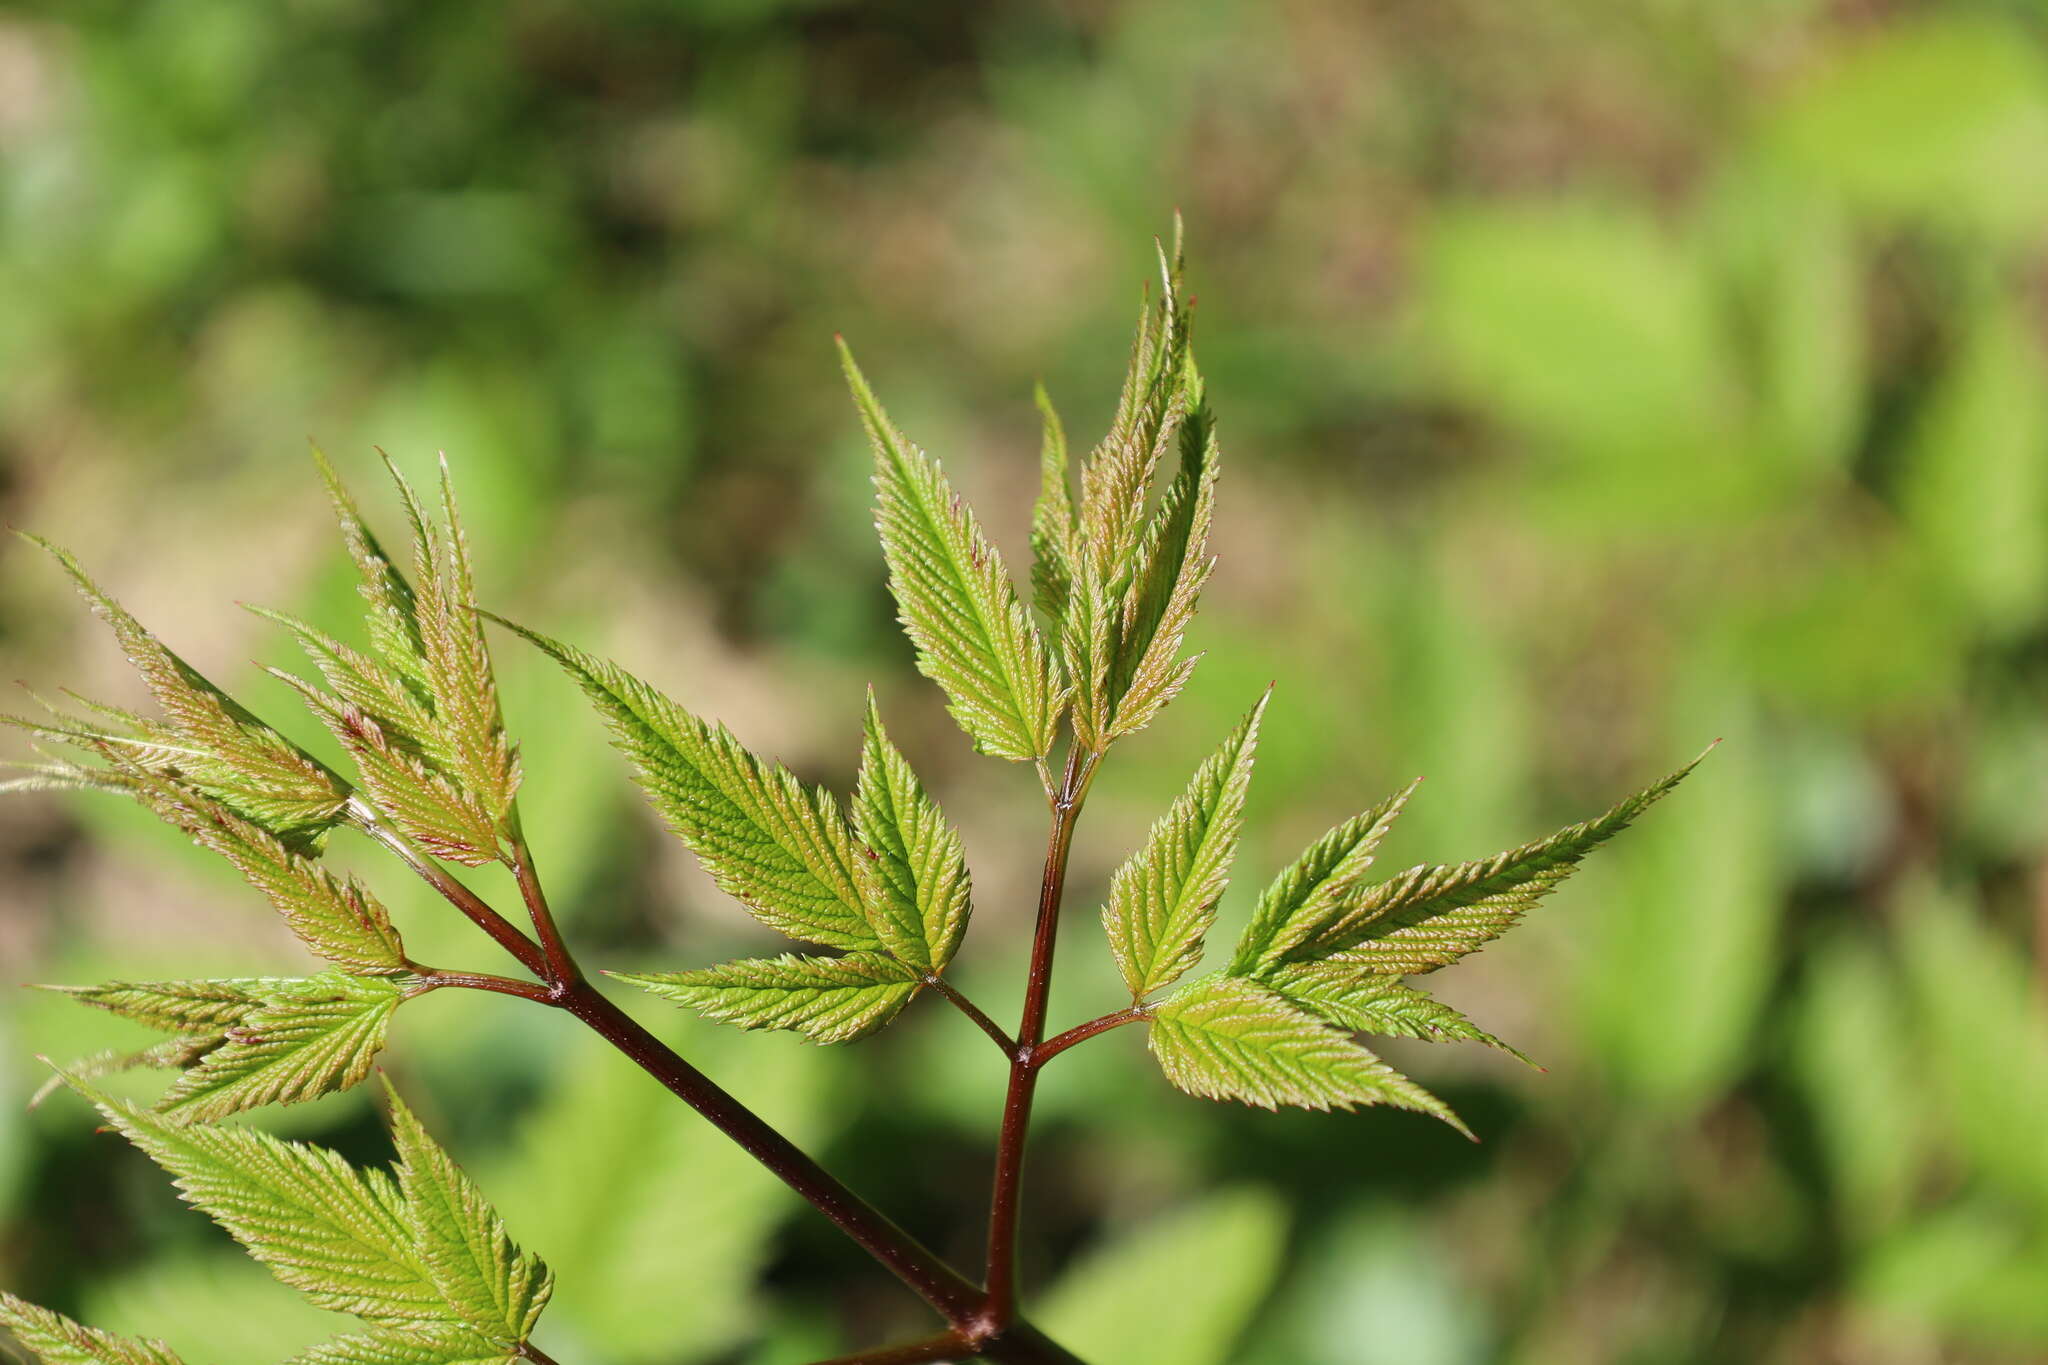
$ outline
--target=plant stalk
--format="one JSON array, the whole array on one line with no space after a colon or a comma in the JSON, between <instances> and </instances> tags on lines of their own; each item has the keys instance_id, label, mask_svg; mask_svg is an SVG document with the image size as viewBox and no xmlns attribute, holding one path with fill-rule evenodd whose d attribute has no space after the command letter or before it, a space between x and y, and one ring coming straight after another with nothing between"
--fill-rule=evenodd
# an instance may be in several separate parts
<instances>
[{"instance_id":1,"label":"plant stalk","mask_svg":"<svg viewBox=\"0 0 2048 1365\"><path fill-rule=\"evenodd\" d=\"M1070 1047L1123 1025L1148 1018L1152 1012L1152 1005L1139 1003L1125 1009L1108 1014L1074 1027L1046 1041L1032 1052L1029 1063L1034 1070L1041 1068L1053 1057Z\"/></svg>"},{"instance_id":2,"label":"plant stalk","mask_svg":"<svg viewBox=\"0 0 2048 1365\"><path fill-rule=\"evenodd\" d=\"M1043 1040L1064 886L1075 828L1097 755L1071 749L1053 806L1053 819L1044 867L1023 1012L1016 1039L1000 1131L991 1199L985 1281L987 1325L996 1331L1009 1327L1018 1317L1017 1251L1024 1156L1038 1071L1033 1058Z\"/></svg>"}]
</instances>

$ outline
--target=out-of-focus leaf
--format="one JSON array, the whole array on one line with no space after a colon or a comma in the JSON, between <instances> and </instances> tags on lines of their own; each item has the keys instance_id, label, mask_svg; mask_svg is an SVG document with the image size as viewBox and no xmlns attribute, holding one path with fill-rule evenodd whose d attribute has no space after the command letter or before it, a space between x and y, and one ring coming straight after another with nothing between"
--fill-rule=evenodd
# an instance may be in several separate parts
<instances>
[{"instance_id":1,"label":"out-of-focus leaf","mask_svg":"<svg viewBox=\"0 0 2048 1365\"><path fill-rule=\"evenodd\" d=\"M1036 1317L1051 1336L1086 1359L1126 1365L1223 1365L1236 1358L1235 1346L1278 1274L1284 1252L1287 1219L1282 1201L1263 1190L1244 1188L1221 1191L1115 1238L1081 1257L1047 1296Z\"/></svg>"}]
</instances>

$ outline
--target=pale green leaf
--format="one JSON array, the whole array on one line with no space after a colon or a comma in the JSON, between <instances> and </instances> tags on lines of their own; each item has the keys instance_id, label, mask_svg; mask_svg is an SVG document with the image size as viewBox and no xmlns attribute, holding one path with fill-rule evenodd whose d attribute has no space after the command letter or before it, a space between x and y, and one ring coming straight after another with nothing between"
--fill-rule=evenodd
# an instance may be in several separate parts
<instances>
[{"instance_id":1,"label":"pale green leaf","mask_svg":"<svg viewBox=\"0 0 2048 1365\"><path fill-rule=\"evenodd\" d=\"M223 979L136 983L119 981L90 986L47 986L41 987L163 1032L215 1036L241 1021L262 1003L264 995L292 978L235 978Z\"/></svg>"},{"instance_id":2,"label":"pale green leaf","mask_svg":"<svg viewBox=\"0 0 2048 1365\"><path fill-rule=\"evenodd\" d=\"M384 1046L389 1021L404 997L397 981L327 973L304 980L267 983L260 1003L225 1029L225 1042L184 1073L157 1102L156 1112L179 1123L210 1123L237 1112L264 1105L300 1103L359 1084Z\"/></svg>"},{"instance_id":3,"label":"pale green leaf","mask_svg":"<svg viewBox=\"0 0 2048 1365\"><path fill-rule=\"evenodd\" d=\"M386 1331L354 1335L323 1343L293 1358L287 1365L508 1365L521 1358L515 1348L486 1339L462 1327L447 1325L421 1331L396 1332Z\"/></svg>"},{"instance_id":4,"label":"pale green leaf","mask_svg":"<svg viewBox=\"0 0 2048 1365\"><path fill-rule=\"evenodd\" d=\"M1269 690L1246 718L1196 772L1185 791L1153 827L1147 840L1115 873L1102 918L1113 955L1134 1000L1175 982L1198 962L1238 845L1261 717L1271 694Z\"/></svg>"},{"instance_id":5,"label":"pale green leaf","mask_svg":"<svg viewBox=\"0 0 2048 1365\"><path fill-rule=\"evenodd\" d=\"M1080 551L1077 523L1071 488L1070 462L1066 432L1042 383L1034 394L1044 427L1041 457L1041 490L1034 507L1030 542L1034 555L1032 578L1036 603L1057 632L1063 622Z\"/></svg>"},{"instance_id":6,"label":"pale green leaf","mask_svg":"<svg viewBox=\"0 0 2048 1365\"><path fill-rule=\"evenodd\" d=\"M1161 250L1162 296L1158 312L1142 311L1129 371L1111 430L1083 467L1080 518L1088 549L1104 582L1119 590L1129 579L1131 563L1144 527L1151 485L1165 452L1172 448L1188 409L1188 393L1184 382L1189 340L1189 318L1181 285L1182 263L1178 228L1172 257Z\"/></svg>"},{"instance_id":7,"label":"pale green leaf","mask_svg":"<svg viewBox=\"0 0 2048 1365\"><path fill-rule=\"evenodd\" d=\"M415 1250L397 1185L384 1171L359 1171L334 1151L278 1139L255 1129L235 1126L184 1126L100 1093L74 1078L70 1086L97 1105L105 1118L172 1175L184 1198L219 1223L280 1281L302 1292L315 1306L356 1315L379 1326L402 1327L445 1323L448 1312Z\"/></svg>"},{"instance_id":8,"label":"pale green leaf","mask_svg":"<svg viewBox=\"0 0 2048 1365\"><path fill-rule=\"evenodd\" d=\"M830 794L803 785L783 767L756 759L721 725L707 724L623 669L559 642L503 621L560 662L593 699L654 804L723 890L741 900L762 923L798 939L851 950L878 948L854 866L857 856L850 831Z\"/></svg>"},{"instance_id":9,"label":"pale green leaf","mask_svg":"<svg viewBox=\"0 0 2048 1365\"><path fill-rule=\"evenodd\" d=\"M323 452L315 447L312 454L331 498L349 553L359 572L359 591L368 605L368 626L372 642L382 660L424 692L426 684L420 663L424 651L418 630L416 600L412 587L366 523L354 501Z\"/></svg>"},{"instance_id":10,"label":"pale green leaf","mask_svg":"<svg viewBox=\"0 0 2048 1365\"><path fill-rule=\"evenodd\" d=\"M947 822L885 730L870 691L863 755L853 808L855 830L869 855L871 924L888 953L920 972L942 973L951 960L967 924L971 906L971 885L959 833Z\"/></svg>"},{"instance_id":11,"label":"pale green leaf","mask_svg":"<svg viewBox=\"0 0 2048 1365\"><path fill-rule=\"evenodd\" d=\"M1545 839L1482 860L1455 865L1422 865L1347 898L1337 913L1324 919L1283 954L1287 960L1331 959L1374 973L1400 976L1432 971L1455 961L1500 936L1575 870L1586 854L1622 830L1681 781L1698 760L1629 797L1595 819L1568 827Z\"/></svg>"},{"instance_id":12,"label":"pale green leaf","mask_svg":"<svg viewBox=\"0 0 2048 1365\"><path fill-rule=\"evenodd\" d=\"M770 959L745 959L710 968L678 973L622 973L615 976L712 1019L749 1029L790 1029L820 1044L844 1042L866 1036L890 1022L922 985L919 971L878 953L860 953L834 958L785 955Z\"/></svg>"},{"instance_id":13,"label":"pale green leaf","mask_svg":"<svg viewBox=\"0 0 2048 1365\"><path fill-rule=\"evenodd\" d=\"M71 554L38 537L24 536L56 558L99 617L109 625L122 649L149 687L168 723L147 721L112 708L98 708L139 733L131 737L104 730L106 742L128 746L131 759L161 777L169 774L172 764L158 759L161 751L176 751L178 777L299 847L314 847L341 816L350 792L346 781L245 709L171 651L91 580Z\"/></svg>"},{"instance_id":14,"label":"pale green leaf","mask_svg":"<svg viewBox=\"0 0 2048 1365\"><path fill-rule=\"evenodd\" d=\"M86 1326L5 1292L0 1292L0 1323L11 1330L19 1344L44 1365L182 1365L178 1356L160 1341L121 1337Z\"/></svg>"},{"instance_id":15,"label":"pale green leaf","mask_svg":"<svg viewBox=\"0 0 2048 1365\"><path fill-rule=\"evenodd\" d=\"M1118 635L1115 606L1091 557L1083 556L1075 561L1060 642L1070 688L1070 714L1075 743L1086 751L1101 752L1109 745L1113 705L1111 674Z\"/></svg>"},{"instance_id":16,"label":"pale green leaf","mask_svg":"<svg viewBox=\"0 0 2048 1365\"><path fill-rule=\"evenodd\" d=\"M982 752L1018 761L1039 760L1051 750L1064 699L1047 646L1018 597L1000 555L934 461L895 430L842 342L841 349L848 381L874 447L879 530L902 623L916 650L918 668L946 691L952 714Z\"/></svg>"},{"instance_id":17,"label":"pale green leaf","mask_svg":"<svg viewBox=\"0 0 2048 1365\"><path fill-rule=\"evenodd\" d=\"M397 1177L419 1256L444 1301L465 1324L492 1341L514 1344L525 1341L552 1293L553 1274L539 1258L516 1247L492 1205L423 1127L387 1083L399 1163Z\"/></svg>"},{"instance_id":18,"label":"pale green leaf","mask_svg":"<svg viewBox=\"0 0 2048 1365\"><path fill-rule=\"evenodd\" d=\"M1198 1097L1236 1100L1270 1110L1284 1104L1318 1110L1349 1109L1357 1105L1389 1104L1429 1114L1472 1136L1446 1105L1368 1051L1266 987L1237 977L1213 976L1194 982L1159 1003L1151 1013L1150 1044L1168 1079L1179 1089Z\"/></svg>"},{"instance_id":19,"label":"pale green leaf","mask_svg":"<svg viewBox=\"0 0 2048 1365\"><path fill-rule=\"evenodd\" d=\"M1394 976L1376 975L1336 963L1312 962L1283 965L1261 981L1288 999L1348 1031L1437 1042L1474 1041L1505 1051L1526 1062L1529 1058L1496 1037L1478 1028L1465 1015Z\"/></svg>"},{"instance_id":20,"label":"pale green leaf","mask_svg":"<svg viewBox=\"0 0 2048 1365\"><path fill-rule=\"evenodd\" d=\"M1329 830L1266 888L1240 941L1229 969L1234 975L1253 976L1277 964L1341 914L1347 898L1372 863L1377 847L1418 785L1414 783L1381 804Z\"/></svg>"}]
</instances>

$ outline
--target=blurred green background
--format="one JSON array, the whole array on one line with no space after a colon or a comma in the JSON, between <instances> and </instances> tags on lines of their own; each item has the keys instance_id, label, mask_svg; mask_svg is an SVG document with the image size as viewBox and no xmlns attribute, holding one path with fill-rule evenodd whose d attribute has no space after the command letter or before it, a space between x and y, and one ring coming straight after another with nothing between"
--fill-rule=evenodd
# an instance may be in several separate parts
<instances>
[{"instance_id":1,"label":"blurred green background","mask_svg":"<svg viewBox=\"0 0 2048 1365\"><path fill-rule=\"evenodd\" d=\"M1043 821L1028 771L973 759L895 634L867 519L866 458L829 346L843 330L903 425L944 459L1020 568L1037 441L1029 384L1042 375L1081 442L1106 423L1154 233L1186 213L1202 356L1226 447L1218 571L1196 639L1210 653L1191 691L1109 768L1084 826L1056 1021L1115 1001L1093 914L1107 872L1269 678L1280 680L1226 927L1302 842L1419 773L1428 776L1386 863L1477 856L1584 816L1725 736L1692 782L1501 945L1443 976L1442 994L1547 1064L1542 1075L1476 1049L1386 1048L1467 1115L1482 1146L1409 1114L1265 1115L1172 1094L1127 1031L1049 1072L1034 1153L1028 1272L1047 1322L1102 1365L1371 1365L2025 1362L2048 1358L2048 289L2048 10L2025 0L1545 0L886 3L534 0L487 6L355 0L68 0L0 9L0 515L69 545L174 646L281 724L292 708L245 660L291 661L238 598L347 623L353 589L302 444L316 435L392 529L372 443L418 472L450 452L494 605L618 658L816 779L850 781L864 682L968 839L980 909L961 979L1010 1018ZM519 1001L441 995L406 1012L387 1065L562 1281L542 1342L587 1365L788 1365L925 1327L915 1302L649 1082ZM0 1283L113 1329L160 1334L198 1363L266 1365L344 1325L296 1304L67 1097L23 1115L39 1064L134 1036L59 999L16 991L0 1011ZM0 806L0 976L11 982L300 968L253 894L130 809L36 796ZM881 1040L831 1053L780 1037L688 1031L689 1051L941 1249L973 1259L1001 1066L963 1021L924 1003ZM500 651L537 848L590 960L696 966L763 941L655 826L566 682L508 643ZM39 555L0 548L4 675L133 699L116 653ZM492 949L346 843L430 958L489 965ZM362 1091L273 1116L278 1128L380 1157L381 1127Z\"/></svg>"}]
</instances>

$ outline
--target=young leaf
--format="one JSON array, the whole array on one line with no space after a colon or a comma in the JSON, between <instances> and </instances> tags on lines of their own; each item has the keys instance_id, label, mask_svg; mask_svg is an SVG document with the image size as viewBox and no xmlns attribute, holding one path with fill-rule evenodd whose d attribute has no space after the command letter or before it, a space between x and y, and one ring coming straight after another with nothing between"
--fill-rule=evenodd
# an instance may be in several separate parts
<instances>
[{"instance_id":1,"label":"young leaf","mask_svg":"<svg viewBox=\"0 0 2048 1365\"><path fill-rule=\"evenodd\" d=\"M1047 646L1019 599L998 553L934 461L894 429L842 341L841 352L847 377L875 451L878 504L877 522L902 623L916 650L919 669L946 690L952 714L982 752L1018 761L1038 760L1050 752L1064 699Z\"/></svg>"},{"instance_id":2,"label":"young leaf","mask_svg":"<svg viewBox=\"0 0 2048 1365\"><path fill-rule=\"evenodd\" d=\"M425 1330L404 1332L375 1332L345 1337L321 1344L293 1358L287 1365L509 1365L522 1358L514 1347L492 1342L461 1326L444 1325Z\"/></svg>"},{"instance_id":3,"label":"young leaf","mask_svg":"<svg viewBox=\"0 0 2048 1365\"><path fill-rule=\"evenodd\" d=\"M1235 976L1256 976L1277 964L1341 912L1347 896L1372 863L1377 847L1417 786L1413 784L1377 806L1331 829L1267 887L1257 904L1228 970Z\"/></svg>"},{"instance_id":4,"label":"young leaf","mask_svg":"<svg viewBox=\"0 0 2048 1365\"><path fill-rule=\"evenodd\" d=\"M1142 729L1183 688L1197 661L1179 657L1184 638L1215 560L1207 552L1220 459L1213 415L1207 407L1191 357L1185 365L1187 416L1180 429L1181 467L1137 550L1135 575L1125 601L1113 685L1117 699L1111 739Z\"/></svg>"},{"instance_id":5,"label":"young leaf","mask_svg":"<svg viewBox=\"0 0 2048 1365\"><path fill-rule=\"evenodd\" d=\"M1456 1010L1395 977L1367 973L1331 962L1285 964L1263 980L1263 984L1335 1025L1349 1031L1430 1041L1475 1041L1497 1048L1528 1063L1526 1055L1482 1030Z\"/></svg>"},{"instance_id":6,"label":"young leaf","mask_svg":"<svg viewBox=\"0 0 2048 1365\"><path fill-rule=\"evenodd\" d=\"M1134 1001L1174 982L1198 962L1236 851L1261 717L1271 694L1270 690L1209 759L1198 769L1185 791L1153 827L1147 840L1115 873L1102 917L1111 949Z\"/></svg>"},{"instance_id":7,"label":"young leaf","mask_svg":"<svg viewBox=\"0 0 2048 1365\"><path fill-rule=\"evenodd\" d=\"M1700 760L1695 761L1617 804L1601 816L1488 859L1449 866L1421 865L1347 898L1337 914L1324 919L1284 954L1290 960L1327 959L1378 974L1411 975L1439 969L1497 938L1574 871L1584 855L1619 832L1679 783Z\"/></svg>"},{"instance_id":8,"label":"young leaf","mask_svg":"<svg viewBox=\"0 0 2048 1365\"><path fill-rule=\"evenodd\" d=\"M64 1063L64 1073L79 1079L90 1080L139 1069L182 1070L195 1064L223 1041L221 1036L187 1035L174 1036L138 1050L104 1049ZM61 1077L53 1076L46 1080L31 1094L26 1107L35 1110L52 1093L64 1085Z\"/></svg>"},{"instance_id":9,"label":"young leaf","mask_svg":"<svg viewBox=\"0 0 2048 1365\"><path fill-rule=\"evenodd\" d=\"M1469 1136L1473 1136L1445 1104L1363 1048L1258 983L1214 975L1191 984L1159 1003L1151 1017L1150 1045L1170 1082L1198 1098L1233 1099L1272 1110L1282 1104L1321 1110L1385 1103L1432 1114Z\"/></svg>"},{"instance_id":10,"label":"young leaf","mask_svg":"<svg viewBox=\"0 0 2048 1365\"><path fill-rule=\"evenodd\" d=\"M210 1123L237 1112L265 1105L298 1103L351 1087L364 1079L384 1043L390 1019L404 997L393 980L327 973L307 980L271 983L259 1005L225 1030L225 1042L184 1073L157 1103L155 1111L179 1123Z\"/></svg>"},{"instance_id":11,"label":"young leaf","mask_svg":"<svg viewBox=\"0 0 2048 1365\"><path fill-rule=\"evenodd\" d=\"M1042 418L1044 431L1041 456L1041 490L1034 507L1030 539L1034 555L1032 577L1036 602L1057 633L1066 616L1066 607L1080 551L1072 493L1069 454L1065 430L1042 383L1035 388L1034 397Z\"/></svg>"},{"instance_id":12,"label":"young leaf","mask_svg":"<svg viewBox=\"0 0 2048 1365\"><path fill-rule=\"evenodd\" d=\"M301 941L314 953L351 972L367 975L399 974L408 970L402 943L384 907L352 877L337 877L266 830L199 792L135 771L137 796L161 818L188 834L196 843L230 861L250 884L266 895Z\"/></svg>"},{"instance_id":13,"label":"young leaf","mask_svg":"<svg viewBox=\"0 0 2048 1365\"><path fill-rule=\"evenodd\" d=\"M297 847L314 848L341 816L350 792L347 784L336 774L234 701L166 647L95 584L68 552L35 536L24 536L56 558L99 617L108 624L168 718L168 725L143 720L112 708L101 708L140 734L128 737L103 727L92 727L95 736L110 744L132 747L137 737L147 742L129 757L163 777L170 765L158 761L165 750L176 750L176 772L185 781Z\"/></svg>"},{"instance_id":14,"label":"young leaf","mask_svg":"<svg viewBox=\"0 0 2048 1365\"><path fill-rule=\"evenodd\" d=\"M98 1107L109 1122L172 1174L183 1196L224 1228L282 1282L302 1292L317 1307L353 1314L381 1327L406 1328L444 1323L449 1314L415 1251L396 1184L382 1171L359 1171L331 1150L280 1140L258 1130L236 1126L183 1126L105 1095L71 1077L67 1083Z\"/></svg>"},{"instance_id":15,"label":"young leaf","mask_svg":"<svg viewBox=\"0 0 2048 1365\"><path fill-rule=\"evenodd\" d=\"M314 447L313 458L332 500L349 554L359 570L359 591L368 605L368 626L372 644L386 665L399 672L424 694L427 684L421 665L424 649L418 628L416 599L411 586L369 528L354 501L323 452Z\"/></svg>"},{"instance_id":16,"label":"young leaf","mask_svg":"<svg viewBox=\"0 0 2048 1365\"><path fill-rule=\"evenodd\" d=\"M49 990L167 1033L214 1036L239 1023L262 1003L265 994L283 984L288 978L239 978L145 983L113 982L91 986L44 986Z\"/></svg>"},{"instance_id":17,"label":"young leaf","mask_svg":"<svg viewBox=\"0 0 2048 1365\"><path fill-rule=\"evenodd\" d=\"M1113 702L1111 673L1117 639L1116 609L1091 558L1084 555L1075 561L1061 643L1070 689L1070 712L1075 742L1085 750L1100 752L1110 743Z\"/></svg>"},{"instance_id":18,"label":"young leaf","mask_svg":"<svg viewBox=\"0 0 2048 1365\"><path fill-rule=\"evenodd\" d=\"M818 1043L840 1043L864 1037L889 1023L921 986L920 972L880 953L859 953L835 958L786 955L771 959L747 959L683 973L614 974L617 979L639 986L712 1019L749 1029L791 1029Z\"/></svg>"},{"instance_id":19,"label":"young leaf","mask_svg":"<svg viewBox=\"0 0 2048 1365\"><path fill-rule=\"evenodd\" d=\"M401 1160L396 1172L418 1253L444 1302L474 1331L490 1341L517 1344L531 1333L553 1290L553 1274L538 1257L520 1250L512 1241L496 1211L450 1157L425 1131L387 1082L396 1146Z\"/></svg>"},{"instance_id":20,"label":"young leaf","mask_svg":"<svg viewBox=\"0 0 2048 1365\"><path fill-rule=\"evenodd\" d=\"M965 929L971 906L971 887L959 833L946 821L884 728L870 690L863 755L853 807L855 830L870 856L872 927L888 953L920 972L942 973L950 962Z\"/></svg>"},{"instance_id":21,"label":"young leaf","mask_svg":"<svg viewBox=\"0 0 2048 1365\"><path fill-rule=\"evenodd\" d=\"M857 856L846 823L829 794L804 786L782 766L766 764L745 750L724 726L707 724L629 673L591 655L508 622L502 622L556 659L593 699L659 813L695 853L721 889L741 900L761 922L796 939L852 950L879 948L853 864Z\"/></svg>"},{"instance_id":22,"label":"young leaf","mask_svg":"<svg viewBox=\"0 0 2048 1365\"><path fill-rule=\"evenodd\" d=\"M44 1365L183 1365L178 1356L161 1341L121 1337L86 1326L5 1292L0 1292L0 1323L12 1331L19 1343Z\"/></svg>"}]
</instances>

